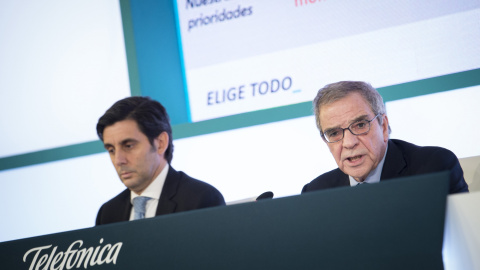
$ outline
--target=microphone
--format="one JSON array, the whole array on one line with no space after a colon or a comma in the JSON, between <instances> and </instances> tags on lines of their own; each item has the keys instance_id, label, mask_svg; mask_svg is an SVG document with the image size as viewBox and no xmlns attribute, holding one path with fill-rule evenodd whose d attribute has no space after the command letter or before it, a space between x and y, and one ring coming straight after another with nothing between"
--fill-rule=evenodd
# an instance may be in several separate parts
<instances>
[{"instance_id":1,"label":"microphone","mask_svg":"<svg viewBox=\"0 0 480 270\"><path fill-rule=\"evenodd\" d=\"M272 199L274 196L273 192L269 191L262 193L261 195L256 198L256 201L264 199Z\"/></svg>"}]
</instances>

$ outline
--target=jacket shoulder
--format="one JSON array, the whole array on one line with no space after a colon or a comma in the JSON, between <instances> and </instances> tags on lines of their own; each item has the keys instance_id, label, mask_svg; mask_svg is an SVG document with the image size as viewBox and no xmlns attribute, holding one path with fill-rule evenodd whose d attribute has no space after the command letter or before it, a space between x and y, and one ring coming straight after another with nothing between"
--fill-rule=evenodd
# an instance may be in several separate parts
<instances>
[{"instance_id":1,"label":"jacket shoulder","mask_svg":"<svg viewBox=\"0 0 480 270\"><path fill-rule=\"evenodd\" d=\"M183 204L194 205L190 207L199 208L214 206L225 205L225 201L223 196L220 191L210 184L200 180L194 178L181 171L176 171L171 168L172 170L171 180L172 178L176 183L173 184L176 186L175 199L179 204Z\"/></svg>"},{"instance_id":2,"label":"jacket shoulder","mask_svg":"<svg viewBox=\"0 0 480 270\"><path fill-rule=\"evenodd\" d=\"M309 192L311 191L320 190L339 187L348 186L349 184L348 176L344 173L338 168L330 171L319 176L304 186L301 193Z\"/></svg>"},{"instance_id":3,"label":"jacket shoulder","mask_svg":"<svg viewBox=\"0 0 480 270\"><path fill-rule=\"evenodd\" d=\"M113 198L103 204L100 208L97 215L96 221L96 225L106 224L109 223L122 221L126 221L126 214L129 209L130 197L130 189L126 189Z\"/></svg>"},{"instance_id":4,"label":"jacket shoulder","mask_svg":"<svg viewBox=\"0 0 480 270\"><path fill-rule=\"evenodd\" d=\"M411 143L396 139L391 139L394 145L402 152L405 159L410 162L414 162L417 164L422 164L422 166L426 166L439 169L449 169L454 163L458 162L456 155L451 151L445 148L437 146L419 146Z\"/></svg>"}]
</instances>

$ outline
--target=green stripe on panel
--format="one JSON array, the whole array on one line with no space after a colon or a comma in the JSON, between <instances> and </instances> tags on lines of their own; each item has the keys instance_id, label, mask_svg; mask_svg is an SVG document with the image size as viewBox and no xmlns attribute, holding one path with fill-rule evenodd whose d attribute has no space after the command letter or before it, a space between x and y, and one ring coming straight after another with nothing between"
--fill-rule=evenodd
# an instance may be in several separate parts
<instances>
[{"instance_id":1,"label":"green stripe on panel","mask_svg":"<svg viewBox=\"0 0 480 270\"><path fill-rule=\"evenodd\" d=\"M296 104L250 112L203 121L186 124L182 124L173 126L173 138L178 139L224 131L247 127L296 118L306 116L312 115L312 109L311 102L304 102Z\"/></svg>"},{"instance_id":2,"label":"green stripe on panel","mask_svg":"<svg viewBox=\"0 0 480 270\"><path fill-rule=\"evenodd\" d=\"M189 111L187 107L188 101L186 96L182 65L181 47L179 47L179 42L177 30L177 24L174 9L174 1L143 0L137 1L130 1L130 12L133 29L133 36L135 47L135 57L138 70L142 96L148 96L162 103L169 113L170 119L172 125L188 123L189 119Z\"/></svg>"},{"instance_id":3,"label":"green stripe on panel","mask_svg":"<svg viewBox=\"0 0 480 270\"><path fill-rule=\"evenodd\" d=\"M408 98L418 96L436 93L469 87L472 86L480 85L480 68L472 70L456 73L410 82L379 88L377 89L382 96L385 102Z\"/></svg>"},{"instance_id":4,"label":"green stripe on panel","mask_svg":"<svg viewBox=\"0 0 480 270\"><path fill-rule=\"evenodd\" d=\"M122 21L123 28L124 34L125 47L127 60L128 70L130 84L131 96L140 96L141 94L140 81L139 76L135 42L133 30L133 24L131 11L130 4L130 0L120 0L120 5Z\"/></svg>"},{"instance_id":5,"label":"green stripe on panel","mask_svg":"<svg viewBox=\"0 0 480 270\"><path fill-rule=\"evenodd\" d=\"M68 146L60 147L34 152L23 154L2 158L0 158L0 171L21 167L45 163L55 161L95 154L105 151L102 142L98 140L98 141L87 142Z\"/></svg>"},{"instance_id":6,"label":"green stripe on panel","mask_svg":"<svg viewBox=\"0 0 480 270\"><path fill-rule=\"evenodd\" d=\"M313 115L311 101L296 104L250 112L198 122L186 124L173 125L173 139L179 139L219 132L297 118ZM431 78L390 86L378 88L383 97L385 102L441 92L468 87L480 85L480 69L477 69L468 71ZM72 145L7 157L0 158L0 171L77 157L100 153L105 151L100 141L89 142Z\"/></svg>"}]
</instances>

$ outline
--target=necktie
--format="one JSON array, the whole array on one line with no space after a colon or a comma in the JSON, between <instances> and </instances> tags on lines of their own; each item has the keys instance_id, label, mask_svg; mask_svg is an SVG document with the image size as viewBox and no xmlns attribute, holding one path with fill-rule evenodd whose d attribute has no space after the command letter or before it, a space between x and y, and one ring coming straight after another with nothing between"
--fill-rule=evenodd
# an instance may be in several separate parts
<instances>
[{"instance_id":1,"label":"necktie","mask_svg":"<svg viewBox=\"0 0 480 270\"><path fill-rule=\"evenodd\" d=\"M143 196L138 196L133 199L134 213L134 220L141 219L145 218L146 205L147 201L151 199L151 198Z\"/></svg>"}]
</instances>

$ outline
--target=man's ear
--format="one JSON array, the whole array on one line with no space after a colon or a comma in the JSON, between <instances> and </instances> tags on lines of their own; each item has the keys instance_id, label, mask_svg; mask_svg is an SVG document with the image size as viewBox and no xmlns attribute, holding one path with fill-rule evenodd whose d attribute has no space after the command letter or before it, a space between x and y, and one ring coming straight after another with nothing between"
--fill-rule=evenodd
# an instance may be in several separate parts
<instances>
[{"instance_id":1,"label":"man's ear","mask_svg":"<svg viewBox=\"0 0 480 270\"><path fill-rule=\"evenodd\" d=\"M165 132L160 133L155 140L159 141L158 142L157 150L160 155L164 156L164 154L169 145L169 137L167 133L167 132L163 131Z\"/></svg>"},{"instance_id":2,"label":"man's ear","mask_svg":"<svg viewBox=\"0 0 480 270\"><path fill-rule=\"evenodd\" d=\"M385 115L387 114L383 115L383 119L382 126L383 131L384 141L387 142L389 138L389 123L387 115Z\"/></svg>"}]
</instances>

